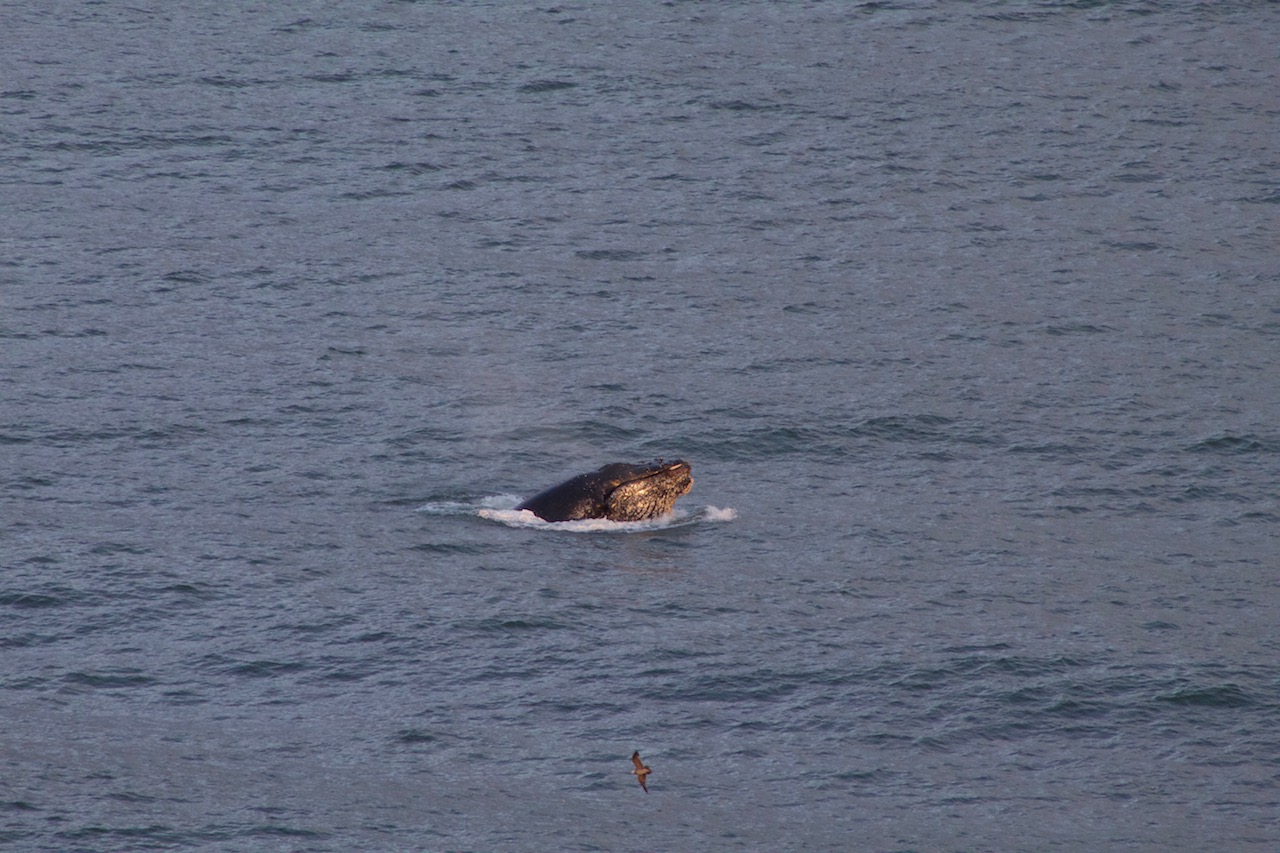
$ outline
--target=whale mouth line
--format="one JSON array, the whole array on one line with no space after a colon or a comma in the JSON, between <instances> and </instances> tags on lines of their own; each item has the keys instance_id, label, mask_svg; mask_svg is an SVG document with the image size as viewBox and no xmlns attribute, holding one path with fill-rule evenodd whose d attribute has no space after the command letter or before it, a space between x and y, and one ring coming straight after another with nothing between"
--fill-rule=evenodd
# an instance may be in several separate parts
<instances>
[{"instance_id":1,"label":"whale mouth line","mask_svg":"<svg viewBox=\"0 0 1280 853\"><path fill-rule=\"evenodd\" d=\"M678 460L670 463L659 461L654 469L625 482L633 483L673 473L683 469L691 471L691 466L686 462Z\"/></svg>"},{"instance_id":2,"label":"whale mouth line","mask_svg":"<svg viewBox=\"0 0 1280 853\"><path fill-rule=\"evenodd\" d=\"M691 466L686 462L678 460L670 463L658 462L653 469L632 478L620 481L610 490L611 493L630 487L635 487L655 481L659 483L675 482L686 478L692 486ZM682 494L689 490L686 488Z\"/></svg>"}]
</instances>

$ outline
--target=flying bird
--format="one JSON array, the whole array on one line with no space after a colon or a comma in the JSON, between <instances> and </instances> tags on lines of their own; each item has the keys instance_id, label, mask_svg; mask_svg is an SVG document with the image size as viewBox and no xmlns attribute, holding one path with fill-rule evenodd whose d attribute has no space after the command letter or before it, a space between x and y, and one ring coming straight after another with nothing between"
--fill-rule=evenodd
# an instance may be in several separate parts
<instances>
[{"instance_id":1,"label":"flying bird","mask_svg":"<svg viewBox=\"0 0 1280 853\"><path fill-rule=\"evenodd\" d=\"M646 781L646 777L651 772L651 768L643 763L639 755L638 751L634 751L631 759L636 768L631 771L632 774L637 776L639 783L646 793L648 792Z\"/></svg>"}]
</instances>

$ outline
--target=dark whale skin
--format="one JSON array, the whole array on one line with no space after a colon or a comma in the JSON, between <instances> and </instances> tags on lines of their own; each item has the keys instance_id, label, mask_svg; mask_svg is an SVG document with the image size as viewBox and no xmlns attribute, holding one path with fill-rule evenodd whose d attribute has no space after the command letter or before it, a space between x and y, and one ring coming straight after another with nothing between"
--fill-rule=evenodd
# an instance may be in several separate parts
<instances>
[{"instance_id":1,"label":"dark whale skin","mask_svg":"<svg viewBox=\"0 0 1280 853\"><path fill-rule=\"evenodd\" d=\"M586 519L607 519L615 521L642 521L666 515L673 511L675 501L691 489L693 482L690 463L680 460L670 462L659 460L649 464L610 463L595 471L579 475L542 491L518 505L516 509L530 511L545 521L556 522Z\"/></svg>"}]
</instances>

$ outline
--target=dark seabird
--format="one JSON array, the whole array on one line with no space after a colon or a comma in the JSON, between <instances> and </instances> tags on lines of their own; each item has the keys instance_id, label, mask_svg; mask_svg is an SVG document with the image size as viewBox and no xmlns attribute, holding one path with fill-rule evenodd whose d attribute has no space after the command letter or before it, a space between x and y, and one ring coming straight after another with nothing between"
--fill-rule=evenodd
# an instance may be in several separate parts
<instances>
[{"instance_id":1,"label":"dark seabird","mask_svg":"<svg viewBox=\"0 0 1280 853\"><path fill-rule=\"evenodd\" d=\"M644 764L639 755L638 751L634 751L631 759L636 768L630 772L637 776L639 783L647 794L648 791L646 781L647 775L651 772L651 768Z\"/></svg>"}]
</instances>

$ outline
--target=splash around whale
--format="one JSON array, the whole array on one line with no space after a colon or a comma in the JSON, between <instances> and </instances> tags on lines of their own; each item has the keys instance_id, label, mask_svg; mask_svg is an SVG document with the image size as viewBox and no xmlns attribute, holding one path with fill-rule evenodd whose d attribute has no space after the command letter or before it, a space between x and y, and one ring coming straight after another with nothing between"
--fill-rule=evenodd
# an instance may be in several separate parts
<instances>
[{"instance_id":1,"label":"splash around whale","mask_svg":"<svg viewBox=\"0 0 1280 853\"><path fill-rule=\"evenodd\" d=\"M617 522L632 522L645 521L672 514L676 500L689 492L693 484L691 466L683 460L670 461L659 460L648 464L609 463L595 471L579 475L542 491L516 506L516 510L527 510L546 522L564 522L591 519L606 519Z\"/></svg>"}]
</instances>

